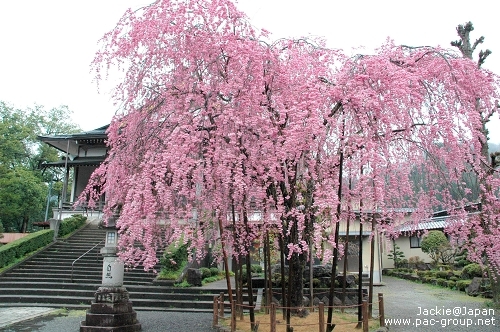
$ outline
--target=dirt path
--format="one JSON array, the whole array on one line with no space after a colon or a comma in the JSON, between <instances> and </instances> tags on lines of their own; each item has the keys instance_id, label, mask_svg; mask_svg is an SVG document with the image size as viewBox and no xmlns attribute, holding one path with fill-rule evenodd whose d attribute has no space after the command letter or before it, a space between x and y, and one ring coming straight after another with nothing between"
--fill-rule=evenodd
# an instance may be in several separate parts
<instances>
[{"instance_id":1,"label":"dirt path","mask_svg":"<svg viewBox=\"0 0 500 332\"><path fill-rule=\"evenodd\" d=\"M435 286L417 283L397 278L384 276L385 286L376 287L374 291L384 293L386 319L393 319L392 324L388 324L390 331L463 331L500 332L500 312L485 307L485 299L470 297L463 293Z\"/></svg>"}]
</instances>

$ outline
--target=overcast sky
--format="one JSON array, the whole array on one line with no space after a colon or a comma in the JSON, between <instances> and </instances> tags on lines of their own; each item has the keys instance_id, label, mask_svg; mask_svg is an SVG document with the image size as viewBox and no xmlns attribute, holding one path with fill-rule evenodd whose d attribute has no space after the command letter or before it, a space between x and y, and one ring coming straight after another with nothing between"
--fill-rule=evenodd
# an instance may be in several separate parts
<instances>
[{"instance_id":1,"label":"overcast sky","mask_svg":"<svg viewBox=\"0 0 500 332\"><path fill-rule=\"evenodd\" d=\"M127 8L138 8L151 2L147 0L92 0L80 1L58 0L30 0L16 1L0 0L0 100L21 109L38 104L49 108L67 104L74 113L73 120L85 130L93 129L109 123L116 109L105 90L99 94L88 68L97 49L100 37L112 28ZM326 37L329 47L344 49L348 53L369 53L389 37L399 44L415 46L449 46L450 41L458 39L455 29L458 24L472 21L474 25L473 39L485 36L485 42L480 49L490 48L493 52L483 66L500 75L500 38L498 32L495 1L486 2L435 0L404 1L374 0L345 1L329 0L239 0L239 7L249 15L253 25L270 30L275 38L313 35ZM489 125L491 142L500 143L500 121L496 119Z\"/></svg>"}]
</instances>

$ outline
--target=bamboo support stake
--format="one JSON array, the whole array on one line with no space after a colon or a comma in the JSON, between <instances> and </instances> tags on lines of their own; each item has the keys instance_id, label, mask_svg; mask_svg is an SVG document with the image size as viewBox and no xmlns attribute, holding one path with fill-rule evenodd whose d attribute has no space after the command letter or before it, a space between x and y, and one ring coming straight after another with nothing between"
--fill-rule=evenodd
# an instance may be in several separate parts
<instances>
[{"instance_id":1,"label":"bamboo support stake","mask_svg":"<svg viewBox=\"0 0 500 332\"><path fill-rule=\"evenodd\" d=\"M362 324L363 332L367 332L369 331L368 326L368 304L367 300L363 300L362 305Z\"/></svg>"},{"instance_id":2,"label":"bamboo support stake","mask_svg":"<svg viewBox=\"0 0 500 332\"><path fill-rule=\"evenodd\" d=\"M270 332L276 332L276 307L275 303L271 303L270 308Z\"/></svg>"},{"instance_id":3,"label":"bamboo support stake","mask_svg":"<svg viewBox=\"0 0 500 332\"><path fill-rule=\"evenodd\" d=\"M213 303L213 321L212 326L214 329L217 325L218 327L218 309L219 311L218 304L218 296L214 296Z\"/></svg>"},{"instance_id":4,"label":"bamboo support stake","mask_svg":"<svg viewBox=\"0 0 500 332\"><path fill-rule=\"evenodd\" d=\"M325 303L321 302L319 304L319 332L325 332L325 328L324 313L324 304Z\"/></svg>"},{"instance_id":5,"label":"bamboo support stake","mask_svg":"<svg viewBox=\"0 0 500 332\"><path fill-rule=\"evenodd\" d=\"M219 306L219 314L221 318L224 318L224 293L222 292L220 293Z\"/></svg>"},{"instance_id":6,"label":"bamboo support stake","mask_svg":"<svg viewBox=\"0 0 500 332\"><path fill-rule=\"evenodd\" d=\"M236 300L233 300L231 304L231 332L235 332L236 330Z\"/></svg>"},{"instance_id":7,"label":"bamboo support stake","mask_svg":"<svg viewBox=\"0 0 500 332\"><path fill-rule=\"evenodd\" d=\"M379 305L379 319L380 325L381 327L385 327L385 319L384 304L383 293L378 293Z\"/></svg>"}]
</instances>

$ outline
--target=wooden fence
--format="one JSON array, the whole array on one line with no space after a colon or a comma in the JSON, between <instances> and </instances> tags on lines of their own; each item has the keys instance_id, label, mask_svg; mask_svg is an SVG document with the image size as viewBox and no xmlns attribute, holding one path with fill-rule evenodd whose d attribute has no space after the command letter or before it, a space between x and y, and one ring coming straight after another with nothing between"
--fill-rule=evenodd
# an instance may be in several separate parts
<instances>
[{"instance_id":1,"label":"wooden fence","mask_svg":"<svg viewBox=\"0 0 500 332\"><path fill-rule=\"evenodd\" d=\"M230 320L229 325L228 323L231 332L235 332L237 323L237 308L248 309L248 306L237 304L235 300L231 303L224 301L224 293L222 293L218 296L214 296L213 303L213 328L218 327L221 320ZM325 309L331 308L341 310L349 308L355 308L359 307L359 304L355 305L335 306L331 307L327 306L321 301L317 306L301 308L299 309L308 309L312 311L318 311L318 322L314 324L318 332L326 332ZM277 323L276 314L276 310L297 309L279 306L272 302L270 306L261 306L261 309L264 309L267 313L269 310L269 322L250 322L252 331L254 328L253 324L270 324L269 332L276 332ZM368 301L363 300L361 305L362 309L362 320L357 322L358 326L362 327L362 332L368 332L369 326ZM384 300L382 293L378 293L378 301L379 315L373 319L378 319L381 327L385 326ZM230 316L225 317L225 307L230 307L231 312ZM311 325L310 331L314 331L314 329ZM350 322L346 324L354 324ZM287 328L286 331L291 330Z\"/></svg>"}]
</instances>

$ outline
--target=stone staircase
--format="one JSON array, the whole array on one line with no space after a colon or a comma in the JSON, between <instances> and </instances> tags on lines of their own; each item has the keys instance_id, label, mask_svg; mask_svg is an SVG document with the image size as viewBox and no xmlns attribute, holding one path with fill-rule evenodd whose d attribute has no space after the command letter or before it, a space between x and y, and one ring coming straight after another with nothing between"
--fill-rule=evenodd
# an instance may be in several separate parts
<instances>
[{"instance_id":1,"label":"stone staircase","mask_svg":"<svg viewBox=\"0 0 500 332\"><path fill-rule=\"evenodd\" d=\"M102 274L102 256L98 253L104 245L105 230L89 224L66 240L59 240L34 256L0 275L0 306L4 307L15 306L42 306L73 309L88 309L96 291L101 284ZM135 310L186 311L202 311L211 312L213 307L213 297L223 292L228 292L224 289L182 288L164 286L154 283L155 276L154 272L147 272L140 266L132 270L126 270L124 276L124 285L128 291ZM72 265L74 261L86 252L89 252L74 264L72 274Z\"/></svg>"}]
</instances>

